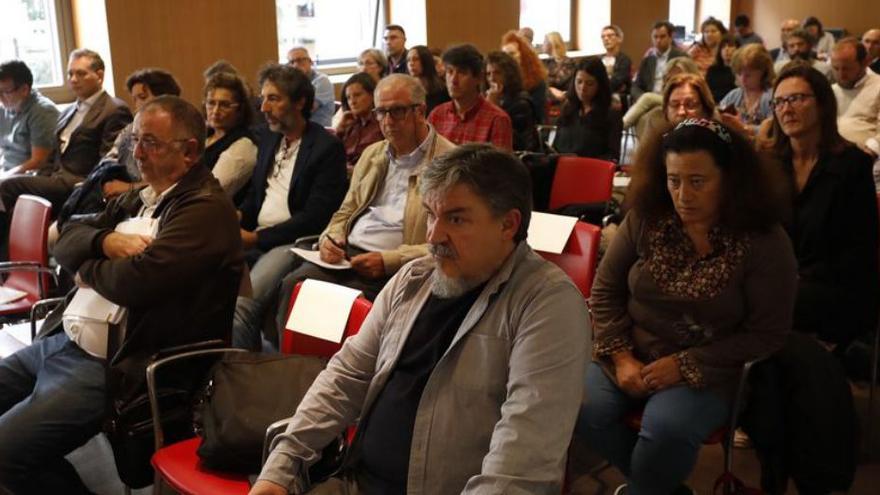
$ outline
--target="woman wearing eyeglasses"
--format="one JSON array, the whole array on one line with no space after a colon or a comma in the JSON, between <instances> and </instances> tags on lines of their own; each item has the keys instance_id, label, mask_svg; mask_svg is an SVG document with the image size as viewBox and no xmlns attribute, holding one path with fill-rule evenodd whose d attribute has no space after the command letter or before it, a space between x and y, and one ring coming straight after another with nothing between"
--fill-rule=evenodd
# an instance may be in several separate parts
<instances>
[{"instance_id":1,"label":"woman wearing eyeglasses","mask_svg":"<svg viewBox=\"0 0 880 495\"><path fill-rule=\"evenodd\" d=\"M654 134L661 134L688 118L700 118L709 119L718 118L715 103L707 83L700 74L682 73L672 77L665 83L663 91L663 101L661 110L663 118L651 118L651 114L646 115L648 119L643 132L645 137Z\"/></svg>"},{"instance_id":2,"label":"woman wearing eyeglasses","mask_svg":"<svg viewBox=\"0 0 880 495\"><path fill-rule=\"evenodd\" d=\"M239 76L229 73L217 73L210 77L205 85L204 92L205 111L207 120L207 136L203 162L212 172L228 195L238 204L251 177L256 163L257 149L249 129L255 112L250 105L251 94L246 84Z\"/></svg>"},{"instance_id":3,"label":"woman wearing eyeglasses","mask_svg":"<svg viewBox=\"0 0 880 495\"><path fill-rule=\"evenodd\" d=\"M347 80L342 89L343 98L341 107L342 117L335 128L337 136L341 138L345 147L348 177L350 178L353 170L365 148L369 145L384 139L378 122L372 114L374 107L374 93L377 82L367 73L356 73Z\"/></svg>"},{"instance_id":4,"label":"woman wearing eyeglasses","mask_svg":"<svg viewBox=\"0 0 880 495\"><path fill-rule=\"evenodd\" d=\"M779 186L778 170L767 166L747 139L714 120L689 117L668 133L650 135L640 146L630 188L635 200L599 265L592 291L593 329L593 360L586 372L584 397L576 428L576 440L583 441L623 473L628 484L614 494L639 495L693 494L683 484L694 467L702 442L728 420L733 395L744 362L769 355L782 347L790 327L797 268L791 246L781 225L785 198ZM623 419L627 414L642 412L639 428L628 426Z\"/></svg>"}]
</instances>

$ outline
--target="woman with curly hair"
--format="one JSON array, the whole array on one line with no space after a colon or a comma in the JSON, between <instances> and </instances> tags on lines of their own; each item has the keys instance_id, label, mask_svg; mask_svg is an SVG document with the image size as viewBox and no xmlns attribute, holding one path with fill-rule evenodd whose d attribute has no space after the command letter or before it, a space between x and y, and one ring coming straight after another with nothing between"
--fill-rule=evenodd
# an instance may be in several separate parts
<instances>
[{"instance_id":1,"label":"woman with curly hair","mask_svg":"<svg viewBox=\"0 0 880 495\"><path fill-rule=\"evenodd\" d=\"M511 30L504 34L501 40L501 50L511 56L520 65L524 89L529 93L538 123L543 123L545 116L545 107L547 100L547 70L527 40L520 36L517 31Z\"/></svg>"},{"instance_id":2,"label":"woman with curly hair","mask_svg":"<svg viewBox=\"0 0 880 495\"><path fill-rule=\"evenodd\" d=\"M254 117L254 110L251 106L252 99L250 90L242 78L235 74L224 72L217 72L207 80L203 91L204 105L207 122L207 137L202 161L212 172L228 195L240 201L256 165L257 149L249 129Z\"/></svg>"},{"instance_id":3,"label":"woman with curly hair","mask_svg":"<svg viewBox=\"0 0 880 495\"><path fill-rule=\"evenodd\" d=\"M518 64L510 55L500 51L492 51L486 57L486 99L504 110L510 117L513 129L513 151L538 151L540 146L536 126L535 114L528 95L523 89L522 80Z\"/></svg>"}]
</instances>

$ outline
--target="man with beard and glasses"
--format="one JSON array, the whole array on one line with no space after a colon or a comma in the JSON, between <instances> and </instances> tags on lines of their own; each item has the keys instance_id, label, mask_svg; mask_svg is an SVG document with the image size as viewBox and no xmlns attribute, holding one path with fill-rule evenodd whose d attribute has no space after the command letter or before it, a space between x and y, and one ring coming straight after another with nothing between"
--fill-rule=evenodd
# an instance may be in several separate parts
<instances>
[{"instance_id":1,"label":"man with beard and glasses","mask_svg":"<svg viewBox=\"0 0 880 495\"><path fill-rule=\"evenodd\" d=\"M360 332L348 340L307 392L286 432L273 441L272 452L251 494L339 494L560 493L567 450L583 389L581 379L589 347L590 326L583 298L564 273L531 250L526 241L531 201L529 174L524 165L511 155L484 144L468 144L435 159L421 175L421 193L427 214L427 238L432 254L405 265L382 290ZM320 484L310 485L306 472L326 445L358 419L358 429L339 474Z\"/></svg>"}]
</instances>

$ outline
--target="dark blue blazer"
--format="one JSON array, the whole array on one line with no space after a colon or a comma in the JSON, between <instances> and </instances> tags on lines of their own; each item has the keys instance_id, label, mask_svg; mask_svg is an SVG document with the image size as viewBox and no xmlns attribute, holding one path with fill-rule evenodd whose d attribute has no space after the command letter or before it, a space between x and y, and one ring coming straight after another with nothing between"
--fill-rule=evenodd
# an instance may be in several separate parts
<instances>
[{"instance_id":1,"label":"dark blue blazer","mask_svg":"<svg viewBox=\"0 0 880 495\"><path fill-rule=\"evenodd\" d=\"M318 234L326 227L332 215L338 208L347 190L346 165L343 143L318 125L308 121L302 140L295 164L288 195L288 206L291 216L289 220L257 232L257 247L264 252L281 245L293 243L299 237ZM257 219L265 198L268 177L273 171L275 154L283 138L282 134L266 131L259 141L258 154L250 191L241 206L241 227L252 232L257 226Z\"/></svg>"}]
</instances>

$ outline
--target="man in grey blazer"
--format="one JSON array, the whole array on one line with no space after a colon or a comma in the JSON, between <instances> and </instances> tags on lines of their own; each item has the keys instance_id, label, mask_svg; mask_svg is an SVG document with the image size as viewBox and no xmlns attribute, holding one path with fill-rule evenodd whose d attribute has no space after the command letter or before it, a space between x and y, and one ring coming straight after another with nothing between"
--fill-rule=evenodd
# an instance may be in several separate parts
<instances>
[{"instance_id":1,"label":"man in grey blazer","mask_svg":"<svg viewBox=\"0 0 880 495\"><path fill-rule=\"evenodd\" d=\"M132 120L132 114L123 100L109 96L102 88L104 73L104 63L99 54L87 49L78 49L70 53L68 65L68 85L76 97L76 102L67 107L60 115L56 128L56 134L58 146L48 163L36 176L26 175L15 176L0 183L0 249L6 249L8 230L7 225L18 196L22 194L31 194L43 197L52 203L54 216L77 184L82 181L112 146L118 133Z\"/></svg>"},{"instance_id":2,"label":"man in grey blazer","mask_svg":"<svg viewBox=\"0 0 880 495\"><path fill-rule=\"evenodd\" d=\"M676 47L672 38L674 27L669 21L657 21L652 28L652 39L653 47L648 55L642 60L635 80L631 89L631 93L635 102L643 93L650 92L660 93L662 89L662 79L666 64L670 60L687 54Z\"/></svg>"}]
</instances>

